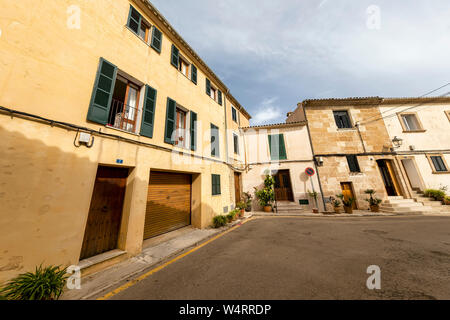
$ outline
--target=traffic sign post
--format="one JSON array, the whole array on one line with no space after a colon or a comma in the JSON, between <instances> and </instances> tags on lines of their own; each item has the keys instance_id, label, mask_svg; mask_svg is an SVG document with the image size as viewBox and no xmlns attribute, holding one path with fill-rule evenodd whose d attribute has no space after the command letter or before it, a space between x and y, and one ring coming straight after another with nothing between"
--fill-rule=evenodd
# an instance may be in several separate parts
<instances>
[{"instance_id":1,"label":"traffic sign post","mask_svg":"<svg viewBox=\"0 0 450 320\"><path fill-rule=\"evenodd\" d=\"M312 177L316 174L314 173L316 173L314 169L310 167L309 167L305 169L305 174L310 177L311 184L312 188L312 192L315 193L313 181ZM317 199L315 197L314 199L316 208L318 207Z\"/></svg>"}]
</instances>

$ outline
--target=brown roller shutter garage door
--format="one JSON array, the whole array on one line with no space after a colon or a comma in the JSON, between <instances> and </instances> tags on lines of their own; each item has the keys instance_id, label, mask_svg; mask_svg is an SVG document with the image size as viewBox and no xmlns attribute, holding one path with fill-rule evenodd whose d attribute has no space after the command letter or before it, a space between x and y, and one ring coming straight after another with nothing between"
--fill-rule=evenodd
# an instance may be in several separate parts
<instances>
[{"instance_id":1,"label":"brown roller shutter garage door","mask_svg":"<svg viewBox=\"0 0 450 320\"><path fill-rule=\"evenodd\" d=\"M148 194L144 233L144 239L150 238L187 226L191 224L191 175L174 173L158 172L151 171Z\"/></svg>"}]
</instances>

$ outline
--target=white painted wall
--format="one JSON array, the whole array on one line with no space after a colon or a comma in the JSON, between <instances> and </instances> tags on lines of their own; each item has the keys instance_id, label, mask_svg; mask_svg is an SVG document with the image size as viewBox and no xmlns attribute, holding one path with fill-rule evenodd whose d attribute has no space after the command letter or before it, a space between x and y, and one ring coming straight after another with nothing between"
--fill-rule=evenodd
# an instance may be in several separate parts
<instances>
[{"instance_id":1,"label":"white painted wall","mask_svg":"<svg viewBox=\"0 0 450 320\"><path fill-rule=\"evenodd\" d=\"M444 111L450 110L450 103L446 104L423 104L417 107L418 103L414 104L381 105L380 110L384 117L384 123L392 140L395 136L403 139L403 145L395 151L410 151L410 146L414 146L415 151L450 150L450 122ZM440 185L446 185L450 187L450 174L434 174L429 162L425 155L421 154L414 154L415 159L426 188L439 188ZM404 112L417 112L417 114L425 132L404 132L399 119L395 113L403 111L406 109L410 109ZM447 164L450 165L450 154L444 154Z\"/></svg>"}]
</instances>

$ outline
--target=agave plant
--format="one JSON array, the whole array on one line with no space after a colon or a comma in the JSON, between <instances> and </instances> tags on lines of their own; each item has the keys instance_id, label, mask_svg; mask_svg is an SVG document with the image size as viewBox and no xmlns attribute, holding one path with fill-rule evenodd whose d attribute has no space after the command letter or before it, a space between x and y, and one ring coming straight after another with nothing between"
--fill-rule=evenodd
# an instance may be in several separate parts
<instances>
[{"instance_id":1,"label":"agave plant","mask_svg":"<svg viewBox=\"0 0 450 320\"><path fill-rule=\"evenodd\" d=\"M29 272L22 274L11 280L1 289L0 294L9 300L58 300L62 293L68 276L65 269L58 266L50 266L43 268L41 264L40 266L36 268L35 273Z\"/></svg>"}]
</instances>

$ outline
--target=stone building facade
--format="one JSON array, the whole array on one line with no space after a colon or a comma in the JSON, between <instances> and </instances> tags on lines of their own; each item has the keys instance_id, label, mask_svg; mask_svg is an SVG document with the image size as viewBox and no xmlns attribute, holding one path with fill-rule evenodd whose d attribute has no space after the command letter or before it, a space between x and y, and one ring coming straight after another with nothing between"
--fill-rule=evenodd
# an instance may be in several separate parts
<instances>
[{"instance_id":1,"label":"stone building facade","mask_svg":"<svg viewBox=\"0 0 450 320\"><path fill-rule=\"evenodd\" d=\"M378 197L384 199L388 196L401 196L405 194L405 182L401 175L390 137L384 125L368 120L380 118L379 105L382 99L377 97L371 98L360 98L309 100L303 101L294 112L288 114L287 123L293 120L305 119L308 123L314 158L318 166L318 172L325 203L328 211L332 210L330 198L342 193L347 197L355 198L354 209L368 209L368 204L365 200L368 196L363 192L368 189L374 189Z\"/></svg>"}]
</instances>

